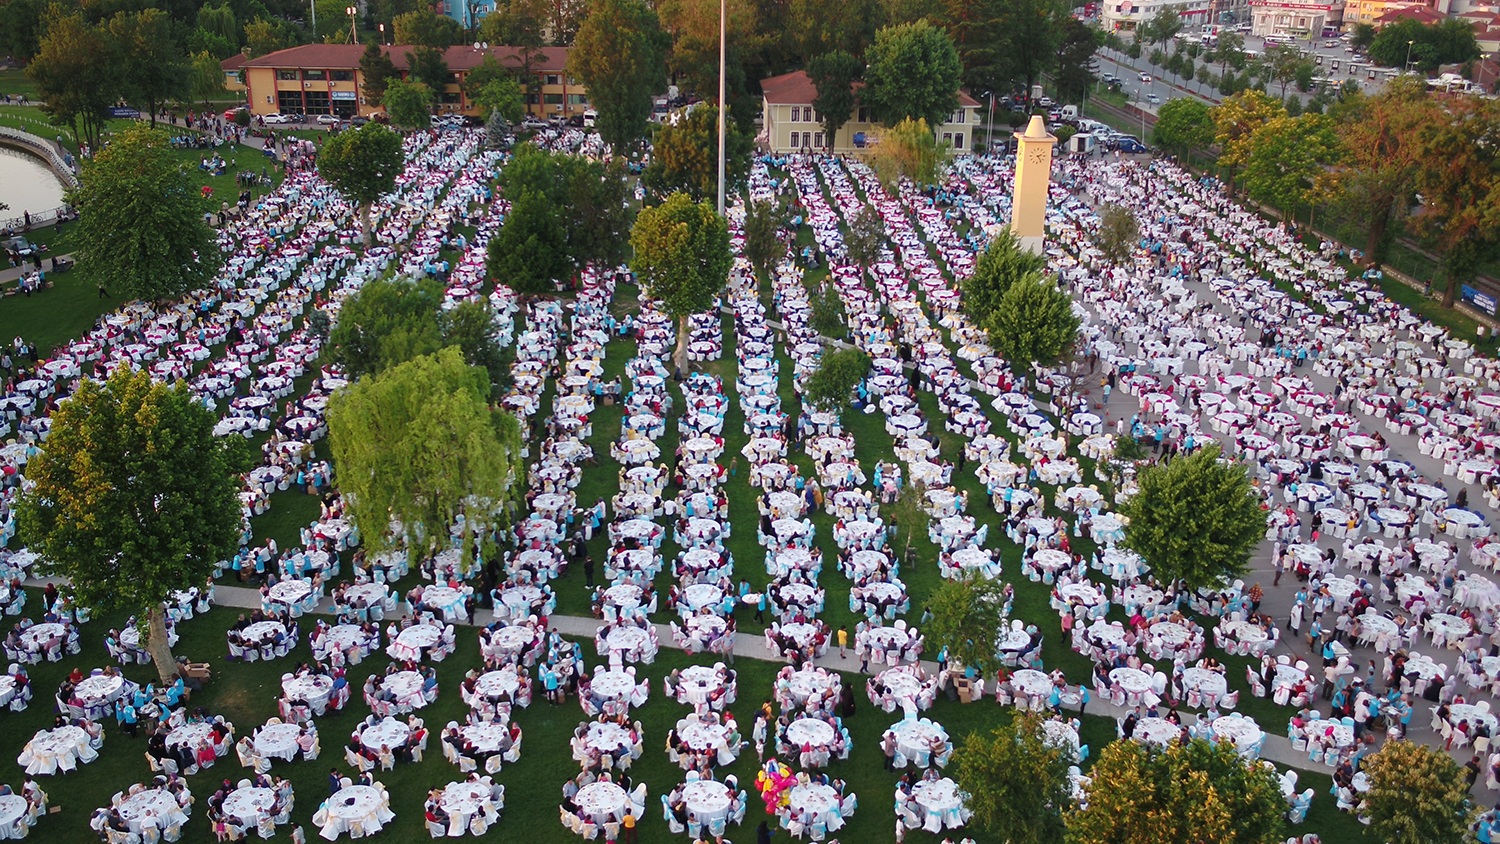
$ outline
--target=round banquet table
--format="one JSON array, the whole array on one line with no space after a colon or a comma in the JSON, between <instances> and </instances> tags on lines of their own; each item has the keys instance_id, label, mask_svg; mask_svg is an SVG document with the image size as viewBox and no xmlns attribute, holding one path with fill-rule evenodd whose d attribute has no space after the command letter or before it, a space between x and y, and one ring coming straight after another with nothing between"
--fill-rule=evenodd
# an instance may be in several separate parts
<instances>
[{"instance_id":1,"label":"round banquet table","mask_svg":"<svg viewBox=\"0 0 1500 844\"><path fill-rule=\"evenodd\" d=\"M816 668L800 669L789 676L786 687L799 708L810 697L824 694L830 689L837 687L841 681L838 676L823 669Z\"/></svg>"},{"instance_id":2,"label":"round banquet table","mask_svg":"<svg viewBox=\"0 0 1500 844\"><path fill-rule=\"evenodd\" d=\"M935 738L945 743L949 740L948 733L941 725L926 718L917 719L911 718L900 721L891 728L896 740L899 752L909 760L916 761L925 753L930 753L932 741Z\"/></svg>"},{"instance_id":3,"label":"round banquet table","mask_svg":"<svg viewBox=\"0 0 1500 844\"><path fill-rule=\"evenodd\" d=\"M1137 723L1132 736L1134 740L1143 743L1165 746L1177 740L1181 733L1181 727L1163 718L1148 717L1140 719Z\"/></svg>"},{"instance_id":4,"label":"round banquet table","mask_svg":"<svg viewBox=\"0 0 1500 844\"><path fill-rule=\"evenodd\" d=\"M168 747L182 746L196 752L200 742L204 740L210 740L213 732L212 724L205 722L187 724L172 730L166 737L165 741Z\"/></svg>"},{"instance_id":5,"label":"round banquet table","mask_svg":"<svg viewBox=\"0 0 1500 844\"><path fill-rule=\"evenodd\" d=\"M726 746L730 731L728 725L707 723L695 720L690 717L686 722L680 722L678 726L678 736L688 747L696 751L716 750Z\"/></svg>"},{"instance_id":6,"label":"round banquet table","mask_svg":"<svg viewBox=\"0 0 1500 844\"><path fill-rule=\"evenodd\" d=\"M45 643L54 638L65 641L67 637L67 628L64 624L53 622L45 622L32 625L20 634L21 647L30 652L39 653L44 649Z\"/></svg>"},{"instance_id":7,"label":"round banquet table","mask_svg":"<svg viewBox=\"0 0 1500 844\"><path fill-rule=\"evenodd\" d=\"M1126 667L1121 667L1110 670L1109 674L1111 681L1117 685L1128 694L1142 694L1152 689L1152 677L1142 670Z\"/></svg>"},{"instance_id":8,"label":"round banquet table","mask_svg":"<svg viewBox=\"0 0 1500 844\"><path fill-rule=\"evenodd\" d=\"M724 682L713 667L702 665L694 665L684 668L680 673L678 679L678 692L679 700L692 704L702 704L707 703L709 695L721 688Z\"/></svg>"},{"instance_id":9,"label":"round banquet table","mask_svg":"<svg viewBox=\"0 0 1500 844\"><path fill-rule=\"evenodd\" d=\"M839 795L831 786L819 784L797 785L787 793L788 806L811 813L817 822L823 823L830 831L842 825ZM790 814L783 808L782 813L783 819Z\"/></svg>"},{"instance_id":10,"label":"round banquet table","mask_svg":"<svg viewBox=\"0 0 1500 844\"><path fill-rule=\"evenodd\" d=\"M633 748L634 742L629 729L615 722L601 721L590 722L584 741L587 746L606 754L612 754L621 749Z\"/></svg>"},{"instance_id":11,"label":"round banquet table","mask_svg":"<svg viewBox=\"0 0 1500 844\"><path fill-rule=\"evenodd\" d=\"M440 644L442 637L442 629L432 624L416 624L401 631L394 642L386 649L393 658L401 660L415 660L420 659L424 650L428 650Z\"/></svg>"},{"instance_id":12,"label":"round banquet table","mask_svg":"<svg viewBox=\"0 0 1500 844\"><path fill-rule=\"evenodd\" d=\"M929 821L924 826L930 830L934 824L933 817L940 819L936 823L955 828L964 824L958 813L963 803L957 784L951 779L945 777L937 780L923 780L913 787L913 796L918 805L926 811Z\"/></svg>"},{"instance_id":13,"label":"round banquet table","mask_svg":"<svg viewBox=\"0 0 1500 844\"><path fill-rule=\"evenodd\" d=\"M450 782L445 788L439 800L440 807L450 816L450 830L449 835L455 837L453 830L459 830L459 835L468 828L473 817L493 805L494 785L489 777L483 777L477 781Z\"/></svg>"},{"instance_id":14,"label":"round banquet table","mask_svg":"<svg viewBox=\"0 0 1500 844\"><path fill-rule=\"evenodd\" d=\"M277 633L286 634L286 629L281 623L273 621L262 621L253 623L247 626L240 632L241 638L248 642L254 642L258 646L272 641Z\"/></svg>"},{"instance_id":15,"label":"round banquet table","mask_svg":"<svg viewBox=\"0 0 1500 844\"><path fill-rule=\"evenodd\" d=\"M824 721L813 718L800 718L788 725L785 732L785 737L788 743L799 748L805 745L810 745L814 748L825 748L831 745L835 739L836 733L833 726Z\"/></svg>"},{"instance_id":16,"label":"round banquet table","mask_svg":"<svg viewBox=\"0 0 1500 844\"><path fill-rule=\"evenodd\" d=\"M582 814L595 823L601 825L607 822L621 820L630 805L629 794L621 787L612 782L595 782L579 789L574 799Z\"/></svg>"},{"instance_id":17,"label":"round banquet table","mask_svg":"<svg viewBox=\"0 0 1500 844\"><path fill-rule=\"evenodd\" d=\"M57 769L71 770L75 765L60 765L59 760L90 761L98 756L91 751L89 734L82 728L70 724L50 730L38 731L26 745L17 760L17 764L24 765L27 773L32 775L56 773Z\"/></svg>"},{"instance_id":18,"label":"round banquet table","mask_svg":"<svg viewBox=\"0 0 1500 844\"><path fill-rule=\"evenodd\" d=\"M296 676L282 680L282 687L285 697L291 701L304 701L313 708L327 704L332 691L333 679L327 675L317 674Z\"/></svg>"},{"instance_id":19,"label":"round banquet table","mask_svg":"<svg viewBox=\"0 0 1500 844\"><path fill-rule=\"evenodd\" d=\"M391 717L386 717L375 724L366 727L360 734L360 742L367 749L373 752L379 752L382 747L396 748L404 745L410 736L411 731L408 725Z\"/></svg>"},{"instance_id":20,"label":"round banquet table","mask_svg":"<svg viewBox=\"0 0 1500 844\"><path fill-rule=\"evenodd\" d=\"M264 757L280 758L287 761L293 761L299 750L298 740L302 731L300 725L293 723L266 724L255 732L253 742L256 753Z\"/></svg>"},{"instance_id":21,"label":"round banquet table","mask_svg":"<svg viewBox=\"0 0 1500 844\"><path fill-rule=\"evenodd\" d=\"M359 822L366 836L378 831L396 816L388 808L386 798L382 791L373 786L351 785L333 794L324 805L326 809L326 820L319 835L328 840L334 840L343 833L350 830L353 823Z\"/></svg>"},{"instance_id":22,"label":"round banquet table","mask_svg":"<svg viewBox=\"0 0 1500 844\"><path fill-rule=\"evenodd\" d=\"M505 724L495 721L488 721L462 726L458 732L463 740L473 747L475 752L482 755L490 755L500 752L501 742L509 731Z\"/></svg>"},{"instance_id":23,"label":"round banquet table","mask_svg":"<svg viewBox=\"0 0 1500 844\"><path fill-rule=\"evenodd\" d=\"M1012 675L1011 682L1013 690L1020 692L1028 696L1048 695L1053 687L1052 679L1044 672L1034 669L1021 669Z\"/></svg>"},{"instance_id":24,"label":"round banquet table","mask_svg":"<svg viewBox=\"0 0 1500 844\"><path fill-rule=\"evenodd\" d=\"M507 695L514 697L520 686L519 676L514 668L503 668L497 670L489 671L477 678L474 695L481 699L485 699Z\"/></svg>"},{"instance_id":25,"label":"round banquet table","mask_svg":"<svg viewBox=\"0 0 1500 844\"><path fill-rule=\"evenodd\" d=\"M688 586L682 592L682 599L690 611L695 612L705 607L715 606L723 601L723 593L718 587L711 584L700 583Z\"/></svg>"},{"instance_id":26,"label":"round banquet table","mask_svg":"<svg viewBox=\"0 0 1500 844\"><path fill-rule=\"evenodd\" d=\"M120 697L125 687L126 681L122 675L101 675L90 676L79 682L75 688L76 696L87 705L114 701Z\"/></svg>"},{"instance_id":27,"label":"round banquet table","mask_svg":"<svg viewBox=\"0 0 1500 844\"><path fill-rule=\"evenodd\" d=\"M1256 722L1247 716L1235 714L1222 716L1213 721L1210 726L1210 733L1216 741L1228 741L1243 752L1253 750L1262 738L1263 732Z\"/></svg>"},{"instance_id":28,"label":"round banquet table","mask_svg":"<svg viewBox=\"0 0 1500 844\"><path fill-rule=\"evenodd\" d=\"M12 794L0 796L0 838L10 838L12 829L16 827L29 810L29 805L26 799L19 795ZM23 832L22 837L27 833Z\"/></svg>"},{"instance_id":29,"label":"round banquet table","mask_svg":"<svg viewBox=\"0 0 1500 844\"><path fill-rule=\"evenodd\" d=\"M302 602L312 593L311 583L305 580L292 579L279 582L269 590L269 600L290 606Z\"/></svg>"},{"instance_id":30,"label":"round banquet table","mask_svg":"<svg viewBox=\"0 0 1500 844\"><path fill-rule=\"evenodd\" d=\"M123 799L118 808L121 818L125 820L132 832L139 833L141 829L140 819L149 812L159 819L162 828L187 821L187 816L175 797L164 788L143 790Z\"/></svg>"},{"instance_id":31,"label":"round banquet table","mask_svg":"<svg viewBox=\"0 0 1500 844\"><path fill-rule=\"evenodd\" d=\"M426 706L426 700L422 693L423 679L422 675L415 671L400 671L384 677L378 686L383 690L389 690L394 696L395 704L399 707L418 709Z\"/></svg>"},{"instance_id":32,"label":"round banquet table","mask_svg":"<svg viewBox=\"0 0 1500 844\"><path fill-rule=\"evenodd\" d=\"M1191 667L1184 670L1182 677L1182 684L1185 689L1196 690L1203 696L1216 699L1224 695L1227 691L1227 680L1223 674L1205 668Z\"/></svg>"},{"instance_id":33,"label":"round banquet table","mask_svg":"<svg viewBox=\"0 0 1500 844\"><path fill-rule=\"evenodd\" d=\"M261 819L271 815L275 804L275 792L268 788L248 787L235 789L224 798L221 809L224 815L236 821L238 825L248 830L258 828Z\"/></svg>"},{"instance_id":34,"label":"round banquet table","mask_svg":"<svg viewBox=\"0 0 1500 844\"><path fill-rule=\"evenodd\" d=\"M691 817L701 824L709 824L727 818L732 797L730 789L723 783L711 780L698 780L686 783L681 788L681 795Z\"/></svg>"},{"instance_id":35,"label":"round banquet table","mask_svg":"<svg viewBox=\"0 0 1500 844\"><path fill-rule=\"evenodd\" d=\"M624 671L612 671L598 672L593 678L589 687L593 694L606 699L626 699L636 690L636 682L634 677Z\"/></svg>"}]
</instances>

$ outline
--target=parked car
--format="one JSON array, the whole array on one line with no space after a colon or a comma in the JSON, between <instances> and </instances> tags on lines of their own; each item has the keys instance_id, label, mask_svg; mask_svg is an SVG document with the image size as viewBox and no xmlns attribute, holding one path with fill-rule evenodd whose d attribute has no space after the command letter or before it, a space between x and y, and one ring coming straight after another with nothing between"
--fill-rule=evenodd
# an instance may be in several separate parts
<instances>
[{"instance_id":1,"label":"parked car","mask_svg":"<svg viewBox=\"0 0 1500 844\"><path fill-rule=\"evenodd\" d=\"M1149 93L1146 98L1149 103L1156 105L1161 103L1161 98L1157 95L1153 93Z\"/></svg>"},{"instance_id":2,"label":"parked car","mask_svg":"<svg viewBox=\"0 0 1500 844\"><path fill-rule=\"evenodd\" d=\"M1137 154L1150 152L1145 146L1129 138L1117 141L1117 148L1119 152L1130 154Z\"/></svg>"},{"instance_id":3,"label":"parked car","mask_svg":"<svg viewBox=\"0 0 1500 844\"><path fill-rule=\"evenodd\" d=\"M235 116L236 112L248 110L243 106L229 108L225 110L222 115L225 120L233 120Z\"/></svg>"},{"instance_id":4,"label":"parked car","mask_svg":"<svg viewBox=\"0 0 1500 844\"><path fill-rule=\"evenodd\" d=\"M262 116L263 122L268 125L280 125L292 123L296 121L292 115L277 113L274 113Z\"/></svg>"},{"instance_id":5,"label":"parked car","mask_svg":"<svg viewBox=\"0 0 1500 844\"><path fill-rule=\"evenodd\" d=\"M549 123L533 115L527 115L522 122L522 127L526 129L535 130L548 128Z\"/></svg>"},{"instance_id":6,"label":"parked car","mask_svg":"<svg viewBox=\"0 0 1500 844\"><path fill-rule=\"evenodd\" d=\"M337 115L329 114L324 114L316 116L316 123L323 125L336 125L342 122L342 118Z\"/></svg>"}]
</instances>

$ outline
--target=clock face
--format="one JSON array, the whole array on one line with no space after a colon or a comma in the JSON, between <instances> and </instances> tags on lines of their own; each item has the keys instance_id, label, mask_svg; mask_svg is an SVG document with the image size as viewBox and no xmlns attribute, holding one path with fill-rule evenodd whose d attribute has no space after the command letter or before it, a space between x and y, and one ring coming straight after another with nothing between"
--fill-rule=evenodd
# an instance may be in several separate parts
<instances>
[{"instance_id":1,"label":"clock face","mask_svg":"<svg viewBox=\"0 0 1500 844\"><path fill-rule=\"evenodd\" d=\"M1037 146L1030 149L1027 154L1028 162L1032 164L1041 165L1045 166L1049 164L1049 150L1043 146Z\"/></svg>"}]
</instances>

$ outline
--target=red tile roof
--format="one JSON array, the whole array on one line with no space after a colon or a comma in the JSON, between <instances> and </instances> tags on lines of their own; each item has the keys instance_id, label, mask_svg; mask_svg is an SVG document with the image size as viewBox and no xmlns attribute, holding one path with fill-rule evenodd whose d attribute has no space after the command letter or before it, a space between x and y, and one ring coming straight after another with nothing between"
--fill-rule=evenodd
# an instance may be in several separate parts
<instances>
[{"instance_id":1,"label":"red tile roof","mask_svg":"<svg viewBox=\"0 0 1500 844\"><path fill-rule=\"evenodd\" d=\"M226 73L240 68L246 63L247 59L242 53L237 53L232 56L221 61L221 67Z\"/></svg>"},{"instance_id":2,"label":"red tile roof","mask_svg":"<svg viewBox=\"0 0 1500 844\"><path fill-rule=\"evenodd\" d=\"M1446 16L1425 6L1408 6L1387 11L1376 19L1375 23L1379 25L1386 25L1406 19L1412 19L1426 25L1436 24L1446 20Z\"/></svg>"},{"instance_id":3,"label":"red tile roof","mask_svg":"<svg viewBox=\"0 0 1500 844\"><path fill-rule=\"evenodd\" d=\"M363 44L309 44L278 51L244 62L244 67L333 69L356 69L365 49ZM503 65L514 68L524 67L522 48L493 46L485 50L463 45L446 48L443 58L452 72L465 72L478 66L486 54L493 55ZM562 72L565 68L569 48L548 47L530 50L531 71ZM382 45L380 49L389 56L396 67L404 70L408 66L407 55L418 48L406 45Z\"/></svg>"},{"instance_id":4,"label":"red tile roof","mask_svg":"<svg viewBox=\"0 0 1500 844\"><path fill-rule=\"evenodd\" d=\"M761 83L764 100L773 105L800 105L811 104L817 95L816 88L805 71L796 71L765 79ZM981 105L961 89L958 94L960 106L975 107ZM856 91L863 86L863 82L857 81L853 84Z\"/></svg>"}]
</instances>

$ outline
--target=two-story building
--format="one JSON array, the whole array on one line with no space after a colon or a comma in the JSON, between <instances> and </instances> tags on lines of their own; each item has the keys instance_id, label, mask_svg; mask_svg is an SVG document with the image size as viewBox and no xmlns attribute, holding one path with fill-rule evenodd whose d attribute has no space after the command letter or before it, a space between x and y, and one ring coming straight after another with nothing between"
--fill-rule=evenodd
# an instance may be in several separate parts
<instances>
[{"instance_id":1,"label":"two-story building","mask_svg":"<svg viewBox=\"0 0 1500 844\"><path fill-rule=\"evenodd\" d=\"M1101 24L1108 31L1132 31L1165 8L1176 10L1186 25L1193 26L1215 22L1211 16L1217 11L1221 12L1226 10L1214 10L1212 0L1181 0L1177 2L1170 0L1103 0L1100 7Z\"/></svg>"},{"instance_id":2,"label":"two-story building","mask_svg":"<svg viewBox=\"0 0 1500 844\"><path fill-rule=\"evenodd\" d=\"M359 44L310 44L279 51L246 61L242 65L250 110L255 114L281 113L314 115L335 114L341 117L372 114L382 109L366 100L360 61L366 47ZM443 54L451 76L437 98L439 112L476 115L479 111L461 88L466 77L489 54L521 79L528 114L544 118L579 116L590 107L586 89L566 75L568 48L473 47L468 45L449 47ZM401 45L386 45L381 47L404 79L408 74L408 55L417 48Z\"/></svg>"},{"instance_id":3,"label":"two-story building","mask_svg":"<svg viewBox=\"0 0 1500 844\"><path fill-rule=\"evenodd\" d=\"M1345 19L1346 5L1342 0L1250 0L1252 11L1252 34L1259 37L1269 36L1308 39L1320 37L1325 27L1340 27Z\"/></svg>"},{"instance_id":4,"label":"two-story building","mask_svg":"<svg viewBox=\"0 0 1500 844\"><path fill-rule=\"evenodd\" d=\"M812 103L816 96L816 88L805 72L797 71L763 80L763 131L765 144L773 153L789 153L795 151L853 153L877 143L883 127L873 119L868 108L857 103L857 90L862 84L856 82L856 106L851 118L837 132L831 145ZM972 148L975 129L979 128L979 103L960 90L958 107L946 123L934 128L939 138L952 144L956 153L967 154Z\"/></svg>"}]
</instances>

